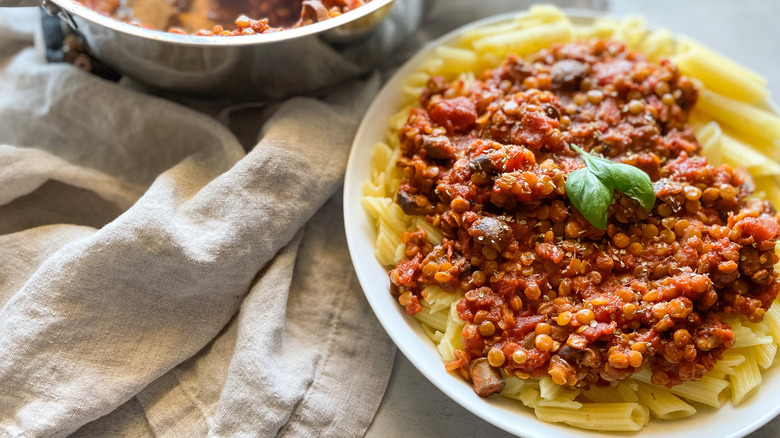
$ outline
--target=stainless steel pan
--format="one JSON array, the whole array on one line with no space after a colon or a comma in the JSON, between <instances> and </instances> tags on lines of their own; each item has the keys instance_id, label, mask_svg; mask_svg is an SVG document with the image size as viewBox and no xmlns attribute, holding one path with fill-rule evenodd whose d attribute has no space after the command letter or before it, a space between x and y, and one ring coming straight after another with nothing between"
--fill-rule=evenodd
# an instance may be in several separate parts
<instances>
[{"instance_id":1,"label":"stainless steel pan","mask_svg":"<svg viewBox=\"0 0 780 438\"><path fill-rule=\"evenodd\" d=\"M70 0L0 0L0 6L41 6L48 12L61 18L82 37L94 55L115 70L151 87L185 96L240 100L273 99L320 90L346 78L358 75L370 69L392 50L391 39L399 40L415 29L421 18L424 0L376 0L338 17L306 26L275 33L232 37L210 37L176 34L146 29L106 17Z\"/></svg>"}]
</instances>

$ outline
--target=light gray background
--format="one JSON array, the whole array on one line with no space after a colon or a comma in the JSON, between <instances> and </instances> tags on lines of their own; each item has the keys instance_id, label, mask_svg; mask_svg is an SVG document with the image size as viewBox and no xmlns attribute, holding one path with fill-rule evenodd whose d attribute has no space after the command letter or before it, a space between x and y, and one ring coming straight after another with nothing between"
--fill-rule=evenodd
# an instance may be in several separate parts
<instances>
[{"instance_id":1,"label":"light gray background","mask_svg":"<svg viewBox=\"0 0 780 438\"><path fill-rule=\"evenodd\" d=\"M769 87L776 100L780 94L780 1L765 0L610 0L607 11L615 15L642 14L651 26L664 27L694 38L765 76L769 82ZM507 437L511 436L467 411L448 398L422 376L399 351L396 357L394 370L381 407L366 436L370 438L389 437L446 437L461 436L484 437ZM780 416L751 435L750 438L775 438L780 436Z\"/></svg>"}]
</instances>

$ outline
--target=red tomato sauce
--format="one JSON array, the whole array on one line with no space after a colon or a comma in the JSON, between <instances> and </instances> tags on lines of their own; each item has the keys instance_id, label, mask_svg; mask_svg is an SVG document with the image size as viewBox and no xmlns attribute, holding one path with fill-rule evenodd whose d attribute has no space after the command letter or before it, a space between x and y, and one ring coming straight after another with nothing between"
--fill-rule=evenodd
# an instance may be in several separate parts
<instances>
[{"instance_id":1,"label":"red tomato sauce","mask_svg":"<svg viewBox=\"0 0 780 438\"><path fill-rule=\"evenodd\" d=\"M176 2L161 0L136 0L128 4L119 0L79 0L84 6L109 17L149 29L166 30L172 33L205 36L229 36L250 35L276 32L299 27L327 20L360 7L372 0L183 0Z\"/></svg>"},{"instance_id":2,"label":"red tomato sauce","mask_svg":"<svg viewBox=\"0 0 780 438\"><path fill-rule=\"evenodd\" d=\"M476 379L473 363L484 356L492 370L525 379L550 375L557 384L579 387L625 379L649 363L655 383L670 386L703 376L734 342L733 331L717 314L741 314L757 323L778 294L775 247L780 227L775 209L767 202L752 197L752 180L744 171L708 164L691 129L685 124L697 98L696 86L668 61L652 64L617 41L595 41L552 47L527 60L513 55L472 82L432 77L400 133L402 154L397 163L404 171L396 202L409 214L422 215L445 236L440 246L429 243L423 230L404 235L405 256L389 274L400 302L411 315L421 310L422 291L427 284L466 293L457 305L458 316L466 323L462 333L464 347L446 368L460 370L466 378ZM642 169L652 180L657 201L651 211L645 211L636 201L616 191L605 231L592 227L566 197L566 175L585 166L570 144L588 152ZM481 388L480 396L499 390ZM483 358L476 369L486 370Z\"/></svg>"}]
</instances>

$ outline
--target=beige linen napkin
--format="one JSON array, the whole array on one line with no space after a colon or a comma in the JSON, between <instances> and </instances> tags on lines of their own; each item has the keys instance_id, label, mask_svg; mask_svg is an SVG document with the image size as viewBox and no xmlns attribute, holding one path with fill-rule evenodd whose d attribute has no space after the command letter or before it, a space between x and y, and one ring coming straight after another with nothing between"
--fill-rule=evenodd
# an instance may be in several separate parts
<instances>
[{"instance_id":1,"label":"beige linen napkin","mask_svg":"<svg viewBox=\"0 0 780 438\"><path fill-rule=\"evenodd\" d=\"M215 120L169 102L139 94L88 75L66 65L41 65L33 49L12 43L0 63L0 169L0 357L0 436L64 436L137 397L112 417L122 429L116 432L165 436L360 436L371 422L387 381L395 350L369 311L355 280L344 239L339 197L325 203L340 186L351 138L365 106L379 87L376 79L354 84L323 101L301 97L282 104L266 124L258 144L246 155L233 134ZM19 22L3 12L2 24ZM24 29L13 34L24 42Z\"/></svg>"}]
</instances>

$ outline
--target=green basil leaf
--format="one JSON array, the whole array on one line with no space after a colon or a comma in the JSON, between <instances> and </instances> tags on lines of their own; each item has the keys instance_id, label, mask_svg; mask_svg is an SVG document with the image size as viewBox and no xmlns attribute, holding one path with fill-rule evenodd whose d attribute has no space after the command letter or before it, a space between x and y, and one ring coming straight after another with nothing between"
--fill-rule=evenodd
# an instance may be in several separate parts
<instances>
[{"instance_id":1,"label":"green basil leaf","mask_svg":"<svg viewBox=\"0 0 780 438\"><path fill-rule=\"evenodd\" d=\"M607 224L607 211L613 200L614 193L612 189L608 187L594 174L587 168L581 168L569 174L566 179L565 184L567 195L572 203L580 212L590 224L599 229L605 229Z\"/></svg>"},{"instance_id":2,"label":"green basil leaf","mask_svg":"<svg viewBox=\"0 0 780 438\"><path fill-rule=\"evenodd\" d=\"M636 201L648 212L652 211L655 201L655 196L651 180L645 172L633 166L614 162L585 152L580 148L573 144L569 146L581 155L586 164L587 168L608 188L617 190L625 194Z\"/></svg>"},{"instance_id":3,"label":"green basil leaf","mask_svg":"<svg viewBox=\"0 0 780 438\"><path fill-rule=\"evenodd\" d=\"M651 180L647 173L636 167L630 165L619 163L614 163L611 167L612 182L611 186L615 189L623 193L638 202L648 213L651 212L655 202L655 195Z\"/></svg>"},{"instance_id":4,"label":"green basil leaf","mask_svg":"<svg viewBox=\"0 0 780 438\"><path fill-rule=\"evenodd\" d=\"M613 163L609 160L586 153L580 148L573 144L570 147L577 152L578 152L585 162L588 169L593 173L608 187L612 187L612 182L611 167Z\"/></svg>"}]
</instances>

